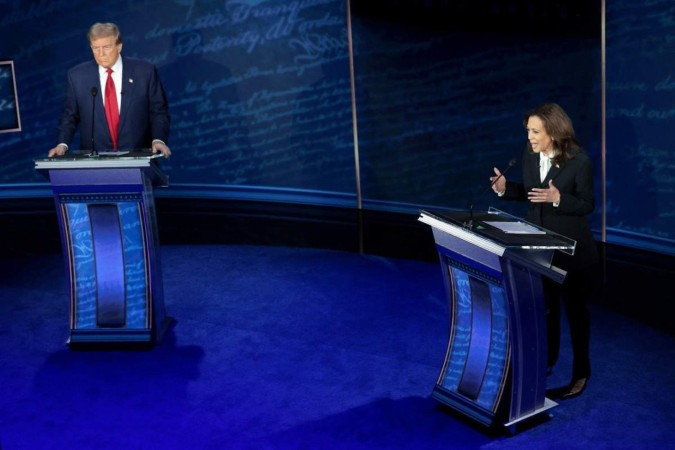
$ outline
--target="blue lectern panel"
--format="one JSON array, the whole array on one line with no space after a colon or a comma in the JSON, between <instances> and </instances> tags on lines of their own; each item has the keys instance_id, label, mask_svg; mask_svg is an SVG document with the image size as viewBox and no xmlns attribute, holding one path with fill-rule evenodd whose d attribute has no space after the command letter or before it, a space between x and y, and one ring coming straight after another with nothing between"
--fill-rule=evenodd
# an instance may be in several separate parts
<instances>
[{"instance_id":1,"label":"blue lectern panel","mask_svg":"<svg viewBox=\"0 0 675 450\"><path fill-rule=\"evenodd\" d=\"M448 272L451 282L452 296L452 332L445 369L438 384L447 391L455 393L494 413L497 408L504 385L508 367L509 336L508 327L508 307L504 289L498 280L487 277L478 277L476 271L455 267L453 261L448 261Z\"/></svg>"},{"instance_id":2,"label":"blue lectern panel","mask_svg":"<svg viewBox=\"0 0 675 450\"><path fill-rule=\"evenodd\" d=\"M71 256L71 270L74 275L72 278L74 295L74 307L71 311L74 328L96 328L96 302L97 298L96 273L94 261L93 242L87 204L83 203L64 203L66 222L68 226L67 233Z\"/></svg>"},{"instance_id":3,"label":"blue lectern panel","mask_svg":"<svg viewBox=\"0 0 675 450\"><path fill-rule=\"evenodd\" d=\"M149 301L148 264L145 252L142 215L142 211L138 202L119 202L118 207L124 238L124 252L126 287L127 315L127 328L144 328L149 327Z\"/></svg>"},{"instance_id":4,"label":"blue lectern panel","mask_svg":"<svg viewBox=\"0 0 675 450\"><path fill-rule=\"evenodd\" d=\"M149 276L148 262L145 247L143 212L138 194L115 196L77 195L60 197L63 205L73 275L74 303L72 310L74 328L79 329L111 328L122 327L126 329L145 329L150 327ZM110 200L116 196L119 201Z\"/></svg>"}]
</instances>

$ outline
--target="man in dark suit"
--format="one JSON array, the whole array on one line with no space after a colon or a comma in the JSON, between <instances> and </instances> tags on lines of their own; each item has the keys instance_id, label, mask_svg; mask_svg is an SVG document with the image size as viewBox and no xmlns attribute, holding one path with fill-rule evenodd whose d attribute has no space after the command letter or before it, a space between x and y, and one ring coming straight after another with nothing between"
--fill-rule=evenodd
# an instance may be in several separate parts
<instances>
[{"instance_id":1,"label":"man in dark suit","mask_svg":"<svg viewBox=\"0 0 675 450\"><path fill-rule=\"evenodd\" d=\"M165 158L172 154L167 144L169 134L170 120L165 92L155 66L144 61L121 56L122 40L118 27L111 23L96 23L89 29L88 38L95 60L80 64L69 70L66 99L58 130L57 145L48 152L49 157L65 154L78 128L80 132L80 149L101 151L146 149L150 148L153 153L160 152Z\"/></svg>"},{"instance_id":2,"label":"man in dark suit","mask_svg":"<svg viewBox=\"0 0 675 450\"><path fill-rule=\"evenodd\" d=\"M523 123L528 133L528 144L523 156L523 183L507 181L495 167L492 179L494 191L503 199L528 201L528 211L526 217L528 221L576 241L574 256L556 252L552 264L568 272L562 287L549 279L543 279L544 294L547 310L548 365L550 370L558 358L560 342L560 302L562 298L569 323L573 355L572 377L569 386L551 391L547 395L562 399L574 398L583 392L591 375L591 368L589 347L590 339L590 315L586 305L592 290L592 270L598 260L598 252L587 217L594 209L593 171L591 161L578 145L571 120L558 104L551 103L540 106L526 113Z\"/></svg>"}]
</instances>

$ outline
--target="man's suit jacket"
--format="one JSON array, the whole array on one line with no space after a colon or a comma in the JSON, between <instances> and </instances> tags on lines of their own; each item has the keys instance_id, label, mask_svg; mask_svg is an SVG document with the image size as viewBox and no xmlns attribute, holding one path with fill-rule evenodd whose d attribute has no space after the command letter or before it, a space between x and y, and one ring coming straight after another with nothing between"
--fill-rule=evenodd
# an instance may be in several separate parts
<instances>
[{"instance_id":1,"label":"man's suit jacket","mask_svg":"<svg viewBox=\"0 0 675 450\"><path fill-rule=\"evenodd\" d=\"M574 257L556 251L553 264L567 271L584 268L596 262L598 258L597 249L587 217L594 210L595 204L593 185L593 172L591 159L582 151L570 159L564 159L558 167L552 166L545 180L541 183L539 168L540 154L526 150L523 156L523 183L508 182L503 199L520 200L527 200L527 193L533 188L547 188L550 179L560 192L561 199L557 208L551 203L536 203L528 202L527 220L544 228L575 240L577 244Z\"/></svg>"},{"instance_id":2,"label":"man's suit jacket","mask_svg":"<svg viewBox=\"0 0 675 450\"><path fill-rule=\"evenodd\" d=\"M153 140L158 139L168 143L170 119L168 109L168 104L163 87L155 66L145 61L125 57L123 60L120 115L118 138L118 150L150 148ZM69 70L65 104L58 131L58 143L70 144L79 126L80 136L80 149L92 150L92 122L93 120L94 143L98 152L112 149L112 142L105 115L98 65L94 60L81 64ZM92 95L92 88L96 88L97 95Z\"/></svg>"}]
</instances>

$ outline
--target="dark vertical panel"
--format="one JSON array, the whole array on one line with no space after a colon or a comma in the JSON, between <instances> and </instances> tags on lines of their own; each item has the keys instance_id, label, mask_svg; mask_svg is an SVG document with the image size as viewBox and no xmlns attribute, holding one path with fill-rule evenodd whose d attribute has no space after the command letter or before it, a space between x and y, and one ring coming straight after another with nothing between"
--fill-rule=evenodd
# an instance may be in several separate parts
<instances>
[{"instance_id":1,"label":"dark vertical panel","mask_svg":"<svg viewBox=\"0 0 675 450\"><path fill-rule=\"evenodd\" d=\"M97 290L96 322L98 327L123 327L126 322L126 283L124 257L124 253L118 208L116 204L92 204L88 207L91 226Z\"/></svg>"},{"instance_id":2,"label":"dark vertical panel","mask_svg":"<svg viewBox=\"0 0 675 450\"><path fill-rule=\"evenodd\" d=\"M573 118L580 141L599 162L600 155L600 25L599 2L528 2L506 1L488 2L388 1L385 6L362 0L353 0L356 80L363 197L366 205L384 201L466 208L474 196L485 186L494 166L504 166L514 157L519 158L527 142L522 123L522 114L535 105L548 101L559 102ZM477 207L484 207L495 200L485 195ZM519 178L519 168L511 172L510 177Z\"/></svg>"},{"instance_id":3,"label":"dark vertical panel","mask_svg":"<svg viewBox=\"0 0 675 450\"><path fill-rule=\"evenodd\" d=\"M473 277L469 277L469 281L472 303L472 315L469 348L465 367L457 391L473 400L478 398L487 367L490 354L490 345L492 329L492 315L490 291L486 283Z\"/></svg>"},{"instance_id":4,"label":"dark vertical panel","mask_svg":"<svg viewBox=\"0 0 675 450\"><path fill-rule=\"evenodd\" d=\"M675 43L673 36L675 17L672 0L614 0L607 2L606 22L607 46L606 50L607 156L607 242L637 246L675 254L675 171L675 155L672 133L675 122Z\"/></svg>"}]
</instances>

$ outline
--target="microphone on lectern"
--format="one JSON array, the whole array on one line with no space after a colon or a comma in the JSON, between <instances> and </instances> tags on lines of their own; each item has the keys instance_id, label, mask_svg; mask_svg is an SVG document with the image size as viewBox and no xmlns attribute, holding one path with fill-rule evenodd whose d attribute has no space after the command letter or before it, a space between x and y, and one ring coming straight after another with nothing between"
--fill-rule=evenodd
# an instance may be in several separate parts
<instances>
[{"instance_id":1,"label":"microphone on lectern","mask_svg":"<svg viewBox=\"0 0 675 450\"><path fill-rule=\"evenodd\" d=\"M469 220L463 224L466 228L474 229L476 225L474 221L473 215L474 203L496 184L498 180L502 178L511 168L517 164L517 159L513 157L509 162L507 167L494 179L490 185L486 188L476 197L473 200L469 207Z\"/></svg>"}]
</instances>

